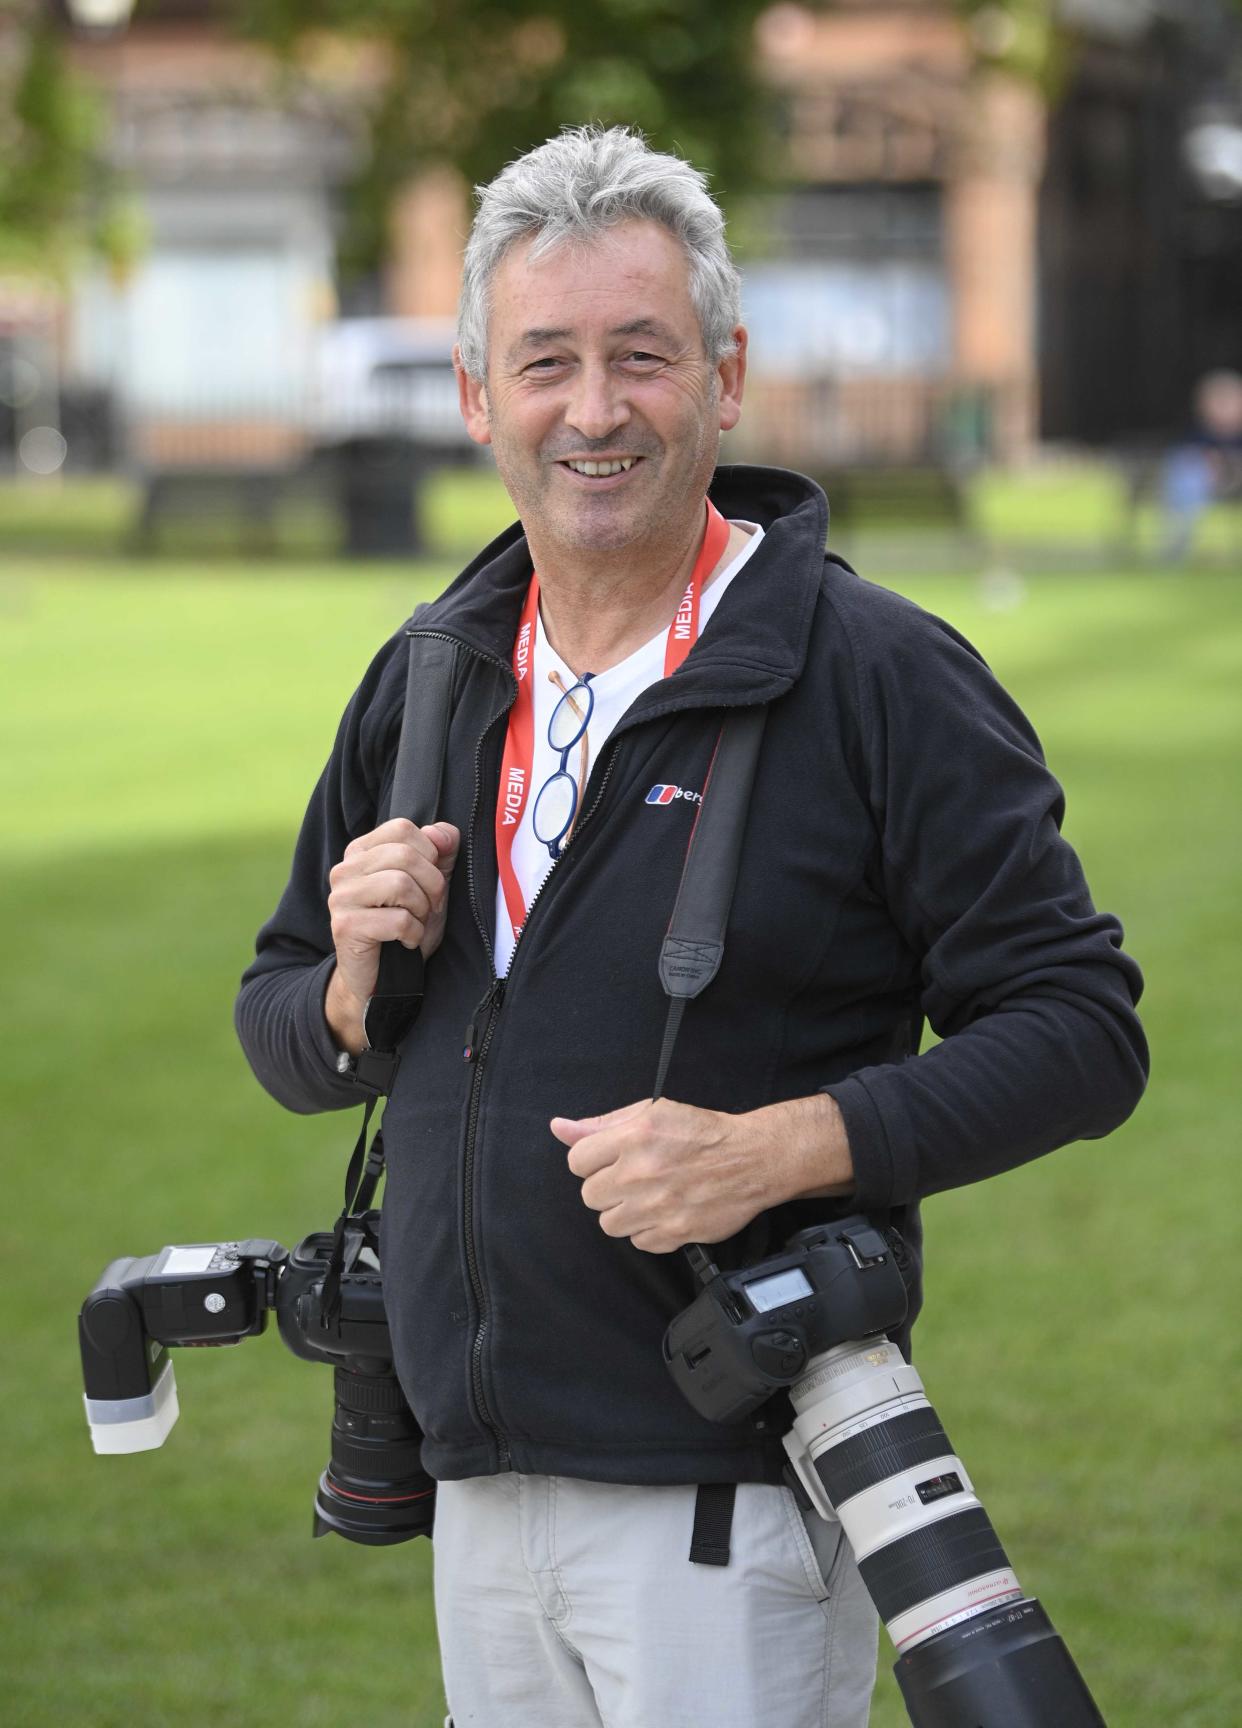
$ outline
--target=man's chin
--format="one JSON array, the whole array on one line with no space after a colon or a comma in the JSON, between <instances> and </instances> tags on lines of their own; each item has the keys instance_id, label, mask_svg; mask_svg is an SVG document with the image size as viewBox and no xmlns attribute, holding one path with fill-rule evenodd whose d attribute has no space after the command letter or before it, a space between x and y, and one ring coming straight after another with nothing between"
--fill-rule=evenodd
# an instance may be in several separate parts
<instances>
[{"instance_id":1,"label":"man's chin","mask_svg":"<svg viewBox=\"0 0 1242 1728\"><path fill-rule=\"evenodd\" d=\"M648 513L632 508L617 508L609 499L601 498L571 511L559 512L553 526L556 536L566 548L585 553L621 551L642 541L652 528Z\"/></svg>"}]
</instances>

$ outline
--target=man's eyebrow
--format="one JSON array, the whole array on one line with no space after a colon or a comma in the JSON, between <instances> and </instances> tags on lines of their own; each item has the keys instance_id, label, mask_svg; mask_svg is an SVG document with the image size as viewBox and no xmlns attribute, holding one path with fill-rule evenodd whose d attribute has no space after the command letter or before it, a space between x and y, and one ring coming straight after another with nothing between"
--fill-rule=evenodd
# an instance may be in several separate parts
<instances>
[{"instance_id":1,"label":"man's eyebrow","mask_svg":"<svg viewBox=\"0 0 1242 1728\"><path fill-rule=\"evenodd\" d=\"M669 328L657 320L645 317L640 317L610 330L610 336L631 336L648 335L664 342L672 342L675 338Z\"/></svg>"},{"instance_id":2,"label":"man's eyebrow","mask_svg":"<svg viewBox=\"0 0 1242 1728\"><path fill-rule=\"evenodd\" d=\"M525 349L563 340L570 338L574 333L568 328L534 327L525 331L509 350L510 359Z\"/></svg>"},{"instance_id":3,"label":"man's eyebrow","mask_svg":"<svg viewBox=\"0 0 1242 1728\"><path fill-rule=\"evenodd\" d=\"M567 327L532 327L524 332L508 351L507 359L513 359L526 350L574 338L575 331ZM670 329L658 320L647 317L640 317L613 328L607 333L612 337L650 336L666 344L676 340Z\"/></svg>"}]
</instances>

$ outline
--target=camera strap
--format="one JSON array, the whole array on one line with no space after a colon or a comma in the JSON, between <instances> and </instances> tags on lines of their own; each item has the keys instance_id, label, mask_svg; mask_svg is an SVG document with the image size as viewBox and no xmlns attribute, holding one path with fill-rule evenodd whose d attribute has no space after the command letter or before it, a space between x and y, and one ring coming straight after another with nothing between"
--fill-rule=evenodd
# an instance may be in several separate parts
<instances>
[{"instance_id":1,"label":"camera strap","mask_svg":"<svg viewBox=\"0 0 1242 1728\"><path fill-rule=\"evenodd\" d=\"M659 977L670 1002L652 1097L661 1097L687 1003L699 995L717 975L723 956L726 927L736 884L742 841L767 713L765 705L730 711L723 723L709 769L687 852L672 916L660 953ZM689 1559L694 1564L728 1566L736 1483L720 1482L698 1485ZM696 1277L705 1281L717 1273L708 1251L701 1244L688 1244L683 1250Z\"/></svg>"},{"instance_id":2,"label":"camera strap","mask_svg":"<svg viewBox=\"0 0 1242 1728\"><path fill-rule=\"evenodd\" d=\"M652 1097L661 1097L687 1002L698 996L715 978L723 957L725 931L735 888L743 834L766 718L766 706L732 710L723 722L708 772L686 855L673 912L660 953L658 968L661 983L670 1002Z\"/></svg>"},{"instance_id":3,"label":"camera strap","mask_svg":"<svg viewBox=\"0 0 1242 1728\"><path fill-rule=\"evenodd\" d=\"M390 815L406 816L420 828L434 821L439 807L458 653L457 644L447 636L410 631L405 698L389 810ZM424 983L424 956L394 940L382 945L377 981L364 1013L364 1032L368 1047L357 1057L356 1082L375 1096L390 1093L399 1062L398 1050L421 1011Z\"/></svg>"},{"instance_id":4,"label":"camera strap","mask_svg":"<svg viewBox=\"0 0 1242 1728\"><path fill-rule=\"evenodd\" d=\"M415 1024L423 1002L424 956L394 940L382 945L376 986L364 1013L364 1031L368 1046L357 1058L355 1080L367 1093L362 1124L347 1170L343 1208L334 1228L332 1247L324 1279L321 1313L324 1326L330 1329L338 1315L348 1226L372 1207L385 1162L382 1128L377 1130L368 1150L368 1134L378 1100L390 1092L399 1064L398 1048ZM388 814L406 816L421 828L435 820L440 801L458 655L457 645L450 637L410 630L405 698Z\"/></svg>"}]
</instances>

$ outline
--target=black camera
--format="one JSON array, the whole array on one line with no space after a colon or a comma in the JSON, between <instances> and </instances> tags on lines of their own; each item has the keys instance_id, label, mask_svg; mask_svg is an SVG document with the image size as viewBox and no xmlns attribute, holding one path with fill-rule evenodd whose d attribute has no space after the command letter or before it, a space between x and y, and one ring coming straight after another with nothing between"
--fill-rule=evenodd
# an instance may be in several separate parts
<instances>
[{"instance_id":1,"label":"black camera","mask_svg":"<svg viewBox=\"0 0 1242 1728\"><path fill-rule=\"evenodd\" d=\"M281 1337L295 1356L333 1364L335 1397L329 1461L315 1494L313 1535L335 1533L366 1545L387 1545L432 1532L436 1483L420 1468L421 1433L393 1370L378 1256L378 1210L349 1218L336 1256L337 1238L331 1231L310 1234L291 1252L268 1240L171 1246L150 1257L112 1261L81 1307L79 1329L88 1424L96 1453L115 1454L160 1447L178 1417L178 1404L170 1348L230 1345L263 1332L273 1310Z\"/></svg>"},{"instance_id":2,"label":"black camera","mask_svg":"<svg viewBox=\"0 0 1242 1728\"><path fill-rule=\"evenodd\" d=\"M784 1252L744 1269L721 1273L701 1248L689 1253L704 1287L667 1330L663 1352L675 1381L692 1406L709 1420L739 1423L775 1394L788 1392L794 1423L784 1439L792 1486L825 1519L839 1519L868 1590L899 1654L895 1672L914 1728L1101 1728L1104 1722L1065 1645L1038 1601L1025 1595L986 1513L925 1392L919 1375L888 1336L906 1317L905 1248L898 1236L856 1216L793 1235Z\"/></svg>"}]
</instances>

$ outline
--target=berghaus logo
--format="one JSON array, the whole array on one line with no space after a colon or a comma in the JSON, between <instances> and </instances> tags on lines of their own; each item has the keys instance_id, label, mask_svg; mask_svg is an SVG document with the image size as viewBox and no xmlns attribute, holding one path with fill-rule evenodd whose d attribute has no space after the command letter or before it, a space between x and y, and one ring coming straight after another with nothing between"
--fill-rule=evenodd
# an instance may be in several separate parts
<instances>
[{"instance_id":1,"label":"berghaus logo","mask_svg":"<svg viewBox=\"0 0 1242 1728\"><path fill-rule=\"evenodd\" d=\"M702 796L700 792L681 788L675 785L657 784L647 794L645 803L649 805L667 805L679 799L701 804Z\"/></svg>"}]
</instances>

